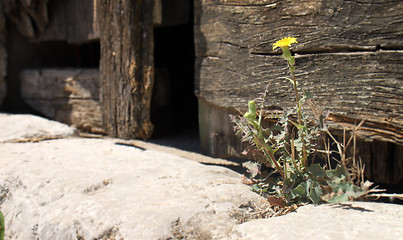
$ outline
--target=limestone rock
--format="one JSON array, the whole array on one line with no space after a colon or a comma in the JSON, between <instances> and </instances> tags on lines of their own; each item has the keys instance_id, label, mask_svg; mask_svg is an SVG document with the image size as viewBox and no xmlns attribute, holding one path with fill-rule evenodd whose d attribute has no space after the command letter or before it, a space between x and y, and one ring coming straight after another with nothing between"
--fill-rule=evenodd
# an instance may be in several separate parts
<instances>
[{"instance_id":1,"label":"limestone rock","mask_svg":"<svg viewBox=\"0 0 403 240\"><path fill-rule=\"evenodd\" d=\"M190 220L197 223L195 235L203 234L211 239L218 239L231 232L236 220L231 218L229 213L237 209L242 204L260 199L258 195L250 191L248 186L242 184L238 174L222 167L206 166L171 154L115 144L113 140L87 139L60 139L35 143L0 143L0 161L2 165L0 172L1 197L2 201L1 209L6 217L6 239L98 239L111 235L117 237L108 239L167 239L173 235L172 226L179 221L186 224Z\"/></svg>"},{"instance_id":2,"label":"limestone rock","mask_svg":"<svg viewBox=\"0 0 403 240\"><path fill-rule=\"evenodd\" d=\"M329 204L317 206L309 205L299 208L297 211L284 216L268 219L256 220L238 225L235 229L233 239L256 240L260 239L271 240L285 239L314 240L332 239L337 240L348 239L361 240L376 240L380 239L385 240L403 239L403 205L378 203L372 202L350 202L342 205L329 205Z\"/></svg>"},{"instance_id":3,"label":"limestone rock","mask_svg":"<svg viewBox=\"0 0 403 240\"><path fill-rule=\"evenodd\" d=\"M21 75L21 94L27 104L36 110L42 113L47 117L64 123L72 125L81 130L97 133L103 133L102 126L102 119L99 101L99 69L32 69L30 70L24 70Z\"/></svg>"},{"instance_id":4,"label":"limestone rock","mask_svg":"<svg viewBox=\"0 0 403 240\"><path fill-rule=\"evenodd\" d=\"M20 114L16 115L0 113L0 143L3 142L21 141L30 140L37 141L35 140L58 138L66 137L71 136L75 133L75 129L64 124L58 122L45 119L37 116L25 114Z\"/></svg>"},{"instance_id":5,"label":"limestone rock","mask_svg":"<svg viewBox=\"0 0 403 240\"><path fill-rule=\"evenodd\" d=\"M0 114L0 207L5 216L6 226L6 239L59 239L64 240L75 239L101 239L105 240L120 239L162 239L214 239L225 240L308 239L312 240L335 239L364 239L402 240L403 205L376 203L366 203L356 202L339 205L304 206L289 214L284 216L238 224L237 216L242 212L242 207L251 203L260 203L265 200L249 190L249 186L243 185L239 174L222 167L203 165L174 154L132 146L125 141L114 139L87 139L74 137L35 142L5 141L30 136L62 136L70 131L65 125L35 117L24 115L10 115ZM13 138L6 137L16 129L20 131ZM63 125L63 130L57 131L53 124Z\"/></svg>"}]
</instances>

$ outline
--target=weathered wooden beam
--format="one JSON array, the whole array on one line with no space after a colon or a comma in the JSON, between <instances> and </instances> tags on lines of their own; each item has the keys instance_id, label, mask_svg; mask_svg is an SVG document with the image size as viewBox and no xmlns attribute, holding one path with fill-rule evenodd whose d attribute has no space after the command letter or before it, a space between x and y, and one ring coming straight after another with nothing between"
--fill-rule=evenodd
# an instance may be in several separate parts
<instances>
[{"instance_id":1,"label":"weathered wooden beam","mask_svg":"<svg viewBox=\"0 0 403 240\"><path fill-rule=\"evenodd\" d=\"M273 53L272 44L281 37L292 35L298 37L301 43L294 50L315 51L354 50L367 50L374 49L378 46L385 48L402 48L403 40L401 30L403 24L401 20L401 14L403 10L403 3L400 1L378 0L351 1L337 0L332 1L314 0L287 1L265 0L206 0L202 1L196 0L196 10L202 15L197 19L196 24L204 34L209 46L209 52L216 50L213 46L222 43L226 43L247 48L250 53Z\"/></svg>"},{"instance_id":2,"label":"weathered wooden beam","mask_svg":"<svg viewBox=\"0 0 403 240\"><path fill-rule=\"evenodd\" d=\"M402 81L403 45L401 13L403 6L402 2L379 1L375 4L369 1L237 1L212 0L196 3L196 75L196 92L199 97L212 104L222 108L246 108L247 102L265 90L267 84L270 84L267 109L283 109L293 105L291 84L284 77L288 77L288 69L279 52L272 50L272 43L284 36L292 35L298 38L299 42L293 50L296 54L296 76L302 88L310 91L317 96L316 102L335 114L334 120L342 120L342 116L353 119L358 122L364 118L373 123L371 133L366 135L370 139L381 139L403 144L403 86ZM380 135L375 134L379 130Z\"/></svg>"},{"instance_id":3,"label":"weathered wooden beam","mask_svg":"<svg viewBox=\"0 0 403 240\"><path fill-rule=\"evenodd\" d=\"M165 27L189 23L191 17L190 8L190 4L191 4L189 0L155 0L153 11L153 21L154 27Z\"/></svg>"},{"instance_id":4,"label":"weathered wooden beam","mask_svg":"<svg viewBox=\"0 0 403 240\"><path fill-rule=\"evenodd\" d=\"M403 71L399 66L403 64L403 51L398 50L388 51L381 50L373 52L335 53L296 55L296 75L300 88L307 90L316 96L315 103L334 114L331 119L335 122L359 123L360 119L367 119L367 127L361 130L369 130L372 134L366 134L368 138L383 138L403 145L403 88L401 76ZM286 62L279 56L250 55L246 57L231 57L229 53L227 57L208 57L203 61L201 79L198 85L200 89L200 97L220 107L245 109L248 101L256 97L266 89L268 83L269 89L266 103L268 109L288 108L294 106L292 86L288 80L283 78L288 76Z\"/></svg>"},{"instance_id":5,"label":"weathered wooden beam","mask_svg":"<svg viewBox=\"0 0 403 240\"><path fill-rule=\"evenodd\" d=\"M42 31L38 32L37 41L66 41L69 43L80 43L99 40L99 31L97 17L97 7L96 0L88 0L84 1L80 0L71 0L67 1L61 0L53 0L48 2L49 16L49 24Z\"/></svg>"},{"instance_id":6,"label":"weathered wooden beam","mask_svg":"<svg viewBox=\"0 0 403 240\"><path fill-rule=\"evenodd\" d=\"M153 41L153 30L152 26L153 22L152 14L153 10L153 0L138 0L134 1L110 0L98 0L97 5L99 9L98 16L101 31L100 35L101 51L100 71L101 75L101 91L100 96L104 128L109 135L120 138L127 139L139 138L148 139L151 135L153 127L150 121L150 111L151 97L154 80Z\"/></svg>"},{"instance_id":7,"label":"weathered wooden beam","mask_svg":"<svg viewBox=\"0 0 403 240\"><path fill-rule=\"evenodd\" d=\"M48 0L27 1L19 0L10 0L8 1L3 1L4 10L7 16L15 25L21 35L30 39L36 39L38 32L44 31L45 28L49 21L48 16Z\"/></svg>"},{"instance_id":8,"label":"weathered wooden beam","mask_svg":"<svg viewBox=\"0 0 403 240\"><path fill-rule=\"evenodd\" d=\"M17 0L11 0L4 3L6 13L8 17L15 25L21 35L35 41L66 41L70 43L81 43L100 39L96 16L96 0L71 0L67 1L61 0L54 0L50 1L46 0L27 1Z\"/></svg>"}]
</instances>

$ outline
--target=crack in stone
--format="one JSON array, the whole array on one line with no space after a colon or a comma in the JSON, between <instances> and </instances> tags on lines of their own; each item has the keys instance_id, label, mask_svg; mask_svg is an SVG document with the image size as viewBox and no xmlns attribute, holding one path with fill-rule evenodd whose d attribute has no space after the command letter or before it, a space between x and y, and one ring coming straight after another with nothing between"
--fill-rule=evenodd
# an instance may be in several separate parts
<instances>
[{"instance_id":1,"label":"crack in stone","mask_svg":"<svg viewBox=\"0 0 403 240\"><path fill-rule=\"evenodd\" d=\"M370 52L376 52L381 50L384 51L398 51L403 50L403 45L402 47L398 46L384 46L377 45L373 46L354 46L350 47L346 46L341 47L337 46L332 46L321 48L311 48L296 50L291 50L292 53L301 55L316 54L342 53L352 53L357 52L355 53L363 52L361 53ZM274 56L283 54L279 51L261 52L255 52L253 51L249 53L253 55L270 56Z\"/></svg>"}]
</instances>

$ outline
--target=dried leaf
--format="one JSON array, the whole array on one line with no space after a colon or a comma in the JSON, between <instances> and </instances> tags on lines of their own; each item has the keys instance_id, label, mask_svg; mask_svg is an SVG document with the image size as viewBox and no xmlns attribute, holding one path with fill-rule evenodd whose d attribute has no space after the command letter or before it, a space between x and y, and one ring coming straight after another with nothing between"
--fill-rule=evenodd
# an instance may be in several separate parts
<instances>
[{"instance_id":1,"label":"dried leaf","mask_svg":"<svg viewBox=\"0 0 403 240\"><path fill-rule=\"evenodd\" d=\"M285 199L280 197L274 196L269 196L268 198L268 202L273 206L278 206L282 208L286 207L285 206Z\"/></svg>"},{"instance_id":2,"label":"dried leaf","mask_svg":"<svg viewBox=\"0 0 403 240\"><path fill-rule=\"evenodd\" d=\"M251 176L251 178L253 178L259 174L260 174L260 164L257 162L253 162L249 161L242 164L242 166L247 169L247 172L249 172Z\"/></svg>"},{"instance_id":3,"label":"dried leaf","mask_svg":"<svg viewBox=\"0 0 403 240\"><path fill-rule=\"evenodd\" d=\"M256 183L252 180L248 178L243 175L241 175L241 179L243 184L250 185L252 185Z\"/></svg>"}]
</instances>

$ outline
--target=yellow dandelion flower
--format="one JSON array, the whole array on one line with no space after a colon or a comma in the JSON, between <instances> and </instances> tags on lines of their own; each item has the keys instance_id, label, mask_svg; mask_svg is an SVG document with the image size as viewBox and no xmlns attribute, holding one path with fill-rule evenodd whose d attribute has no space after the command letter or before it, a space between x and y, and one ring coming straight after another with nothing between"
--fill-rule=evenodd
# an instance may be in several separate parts
<instances>
[{"instance_id":1,"label":"yellow dandelion flower","mask_svg":"<svg viewBox=\"0 0 403 240\"><path fill-rule=\"evenodd\" d=\"M291 37L287 37L283 38L279 40L275 43L273 45L273 50L274 50L279 47L282 48L288 47L293 43L297 43L297 38Z\"/></svg>"}]
</instances>

